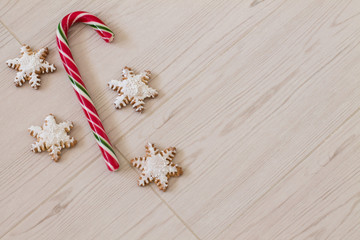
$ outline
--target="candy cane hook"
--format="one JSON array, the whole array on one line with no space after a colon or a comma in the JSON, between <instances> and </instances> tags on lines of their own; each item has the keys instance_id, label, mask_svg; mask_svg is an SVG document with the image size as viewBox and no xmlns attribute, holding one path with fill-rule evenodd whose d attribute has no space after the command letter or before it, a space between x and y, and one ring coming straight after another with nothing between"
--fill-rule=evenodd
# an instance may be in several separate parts
<instances>
[{"instance_id":1,"label":"candy cane hook","mask_svg":"<svg viewBox=\"0 0 360 240\"><path fill-rule=\"evenodd\" d=\"M88 93L69 48L67 36L69 28L75 23L80 22L90 25L106 42L111 42L114 36L113 32L98 18L84 11L76 11L65 16L59 24L56 37L57 41L58 50L64 66L74 90L85 114L91 129L92 130L98 145L101 151L106 164L110 171L114 171L119 168L119 164L117 158L103 126L93 103Z\"/></svg>"}]
</instances>

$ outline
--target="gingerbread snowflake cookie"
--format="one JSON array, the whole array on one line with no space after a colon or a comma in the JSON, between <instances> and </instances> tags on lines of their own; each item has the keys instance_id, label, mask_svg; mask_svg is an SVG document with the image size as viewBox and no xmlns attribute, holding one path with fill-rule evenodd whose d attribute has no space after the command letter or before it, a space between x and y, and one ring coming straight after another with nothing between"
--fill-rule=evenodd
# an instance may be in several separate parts
<instances>
[{"instance_id":1,"label":"gingerbread snowflake cookie","mask_svg":"<svg viewBox=\"0 0 360 240\"><path fill-rule=\"evenodd\" d=\"M140 169L142 173L138 181L138 186L144 186L154 181L156 183L160 190L166 191L168 185L168 181L169 177L174 176L180 176L183 172L181 167L171 162L175 156L176 152L176 147L170 147L162 151L160 151L154 147L154 144L149 143L146 147L146 157L135 158L131 160L132 165Z\"/></svg>"},{"instance_id":2,"label":"gingerbread snowflake cookie","mask_svg":"<svg viewBox=\"0 0 360 240\"><path fill-rule=\"evenodd\" d=\"M28 129L31 136L37 138L37 140L31 147L32 152L41 152L47 150L54 161L58 161L60 158L60 153L61 149L73 147L76 143L76 140L68 135L68 132L72 129L73 125L72 122L68 121L60 123L56 123L55 117L51 114L45 118L45 121L42 127L38 126L32 126Z\"/></svg>"},{"instance_id":3,"label":"gingerbread snowflake cookie","mask_svg":"<svg viewBox=\"0 0 360 240\"><path fill-rule=\"evenodd\" d=\"M20 50L21 56L18 58L11 59L6 61L7 66L18 71L16 76L14 82L17 87L20 87L26 82L24 81L28 80L32 88L37 89L40 87L40 79L39 74L54 72L56 69L54 65L48 63L45 59L48 53L48 48L41 48L38 52L33 52L29 46L23 45Z\"/></svg>"},{"instance_id":4,"label":"gingerbread snowflake cookie","mask_svg":"<svg viewBox=\"0 0 360 240\"><path fill-rule=\"evenodd\" d=\"M131 104L136 111L141 113L144 109L144 99L150 97L155 98L158 94L156 90L148 86L148 82L151 75L151 71L145 71L139 75L135 75L131 68L125 67L122 72L122 80L111 80L108 85L112 90L117 91L119 95L114 102L115 108L119 109L126 106L127 104Z\"/></svg>"}]
</instances>

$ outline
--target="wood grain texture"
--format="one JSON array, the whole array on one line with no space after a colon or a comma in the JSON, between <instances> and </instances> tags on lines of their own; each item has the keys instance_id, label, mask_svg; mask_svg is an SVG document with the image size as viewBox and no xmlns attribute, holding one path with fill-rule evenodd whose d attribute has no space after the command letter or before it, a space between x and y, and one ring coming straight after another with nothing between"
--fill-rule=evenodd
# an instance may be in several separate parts
<instances>
[{"instance_id":1,"label":"wood grain texture","mask_svg":"<svg viewBox=\"0 0 360 240\"><path fill-rule=\"evenodd\" d=\"M59 68L55 73L43 75L41 89L35 92L28 84L16 89L12 82L16 72L0 64L0 99L2 132L0 142L2 153L0 167L0 238L9 239L289 239L360 239L360 233L360 150L360 80L360 2L348 0L260 1L139 1L34 1L0 1L0 63L17 56L20 44L26 43L36 49L47 45L51 51L47 59ZM120 160L120 172L112 173L107 171L57 53L55 41L56 25L65 14L77 10L86 10L99 16L116 34L114 43L106 44L89 28L80 24L70 29L69 40L74 57ZM144 154L144 146L149 140L161 148L176 146L179 151L174 161L184 168L184 176L170 179L168 191L163 194L153 185L142 188L136 186L139 172L130 166L129 159ZM33 138L25 131L29 126L40 124L48 113L54 113L59 120L71 120L76 124L71 134L79 141L77 146L64 152L60 162L52 163L47 153L35 154L29 151ZM159 90L159 97L146 101L144 114L135 113L130 107L115 111L112 103L117 95L105 86L110 79L120 79L121 69L126 65L137 71L148 69L154 73L149 85Z\"/></svg>"}]
</instances>

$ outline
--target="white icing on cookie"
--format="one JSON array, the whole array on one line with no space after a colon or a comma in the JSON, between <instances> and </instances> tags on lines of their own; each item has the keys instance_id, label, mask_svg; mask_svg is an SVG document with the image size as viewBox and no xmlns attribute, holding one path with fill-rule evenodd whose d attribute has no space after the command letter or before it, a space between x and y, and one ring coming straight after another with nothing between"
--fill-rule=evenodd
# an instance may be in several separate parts
<instances>
[{"instance_id":1,"label":"white icing on cookie","mask_svg":"<svg viewBox=\"0 0 360 240\"><path fill-rule=\"evenodd\" d=\"M22 57L18 59L20 66L19 70L24 74L28 74L36 71L40 71L40 69L41 65L44 60L41 59L35 56L35 54L23 54L23 56Z\"/></svg>"},{"instance_id":2,"label":"white icing on cookie","mask_svg":"<svg viewBox=\"0 0 360 240\"><path fill-rule=\"evenodd\" d=\"M60 153L61 149L66 147L69 148L76 144L76 140L68 135L68 131L69 132L73 126L72 122L68 121L57 124L54 115L50 115L45 118L45 121L42 127L36 126L31 126L29 129L31 136L36 137L38 141L32 144L31 150L34 152L41 152L47 150L54 160L57 161L60 159Z\"/></svg>"},{"instance_id":3,"label":"white icing on cookie","mask_svg":"<svg viewBox=\"0 0 360 240\"><path fill-rule=\"evenodd\" d=\"M43 48L36 52L32 51L29 46L25 45L21 47L20 53L21 51L21 57L12 59L6 61L7 65L11 68L15 68L18 72L16 76L14 81L15 85L19 87L22 86L25 81L28 80L32 88L38 89L40 86L40 81L39 74L44 73L52 72L56 70L55 66L53 64L49 64L45 59L48 53L48 48Z\"/></svg>"},{"instance_id":4,"label":"white icing on cookie","mask_svg":"<svg viewBox=\"0 0 360 240\"><path fill-rule=\"evenodd\" d=\"M115 91L117 91L119 94L114 103L115 107L119 109L127 105L128 104L132 104L134 109L139 112L143 111L144 107L144 99L150 97L154 98L158 94L156 90L148 86L148 82L151 74L150 71L145 71L139 75L135 75L133 71L129 68L125 67L122 74L123 78L122 80L111 80L108 84L109 87Z\"/></svg>"}]
</instances>

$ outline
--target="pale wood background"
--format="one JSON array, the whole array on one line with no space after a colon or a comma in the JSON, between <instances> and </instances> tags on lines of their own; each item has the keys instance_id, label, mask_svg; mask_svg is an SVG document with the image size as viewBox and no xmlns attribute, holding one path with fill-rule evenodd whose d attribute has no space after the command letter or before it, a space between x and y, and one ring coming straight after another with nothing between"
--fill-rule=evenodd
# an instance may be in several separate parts
<instances>
[{"instance_id":1,"label":"pale wood background","mask_svg":"<svg viewBox=\"0 0 360 240\"><path fill-rule=\"evenodd\" d=\"M360 0L319 0L167 1L163 0L85 1L34 0L30 1L0 0L0 7L0 105L1 147L0 178L0 238L5 239L352 239L360 239ZM112 173L107 170L63 68L55 45L55 30L62 17L74 10L86 10L99 16L117 34L113 44L106 44L91 28L80 24L70 30L70 45L83 77L121 162L120 172ZM179 152L174 161L183 167L185 175L170 180L168 192L162 193L153 185L143 188L136 186L139 172L128 164L132 157L144 155L146 141L151 141L161 148L176 146ZM116 94L105 86L109 80L120 77L121 68L126 65L137 71L148 69L154 73L150 84L161 93L156 99L146 101L144 114L135 113L130 107L115 111L113 104ZM61 162L53 163L47 153L35 154L29 151L33 140L26 130L31 125L40 125L48 113L54 113L59 120L71 120L76 124L71 133L79 142L75 148L63 151ZM59 68L55 73L42 75L41 90L34 90L26 83L21 89L12 85L16 72L6 67L5 60L18 56L20 46L24 42L36 49L48 45L50 53L47 59Z\"/></svg>"}]
</instances>

